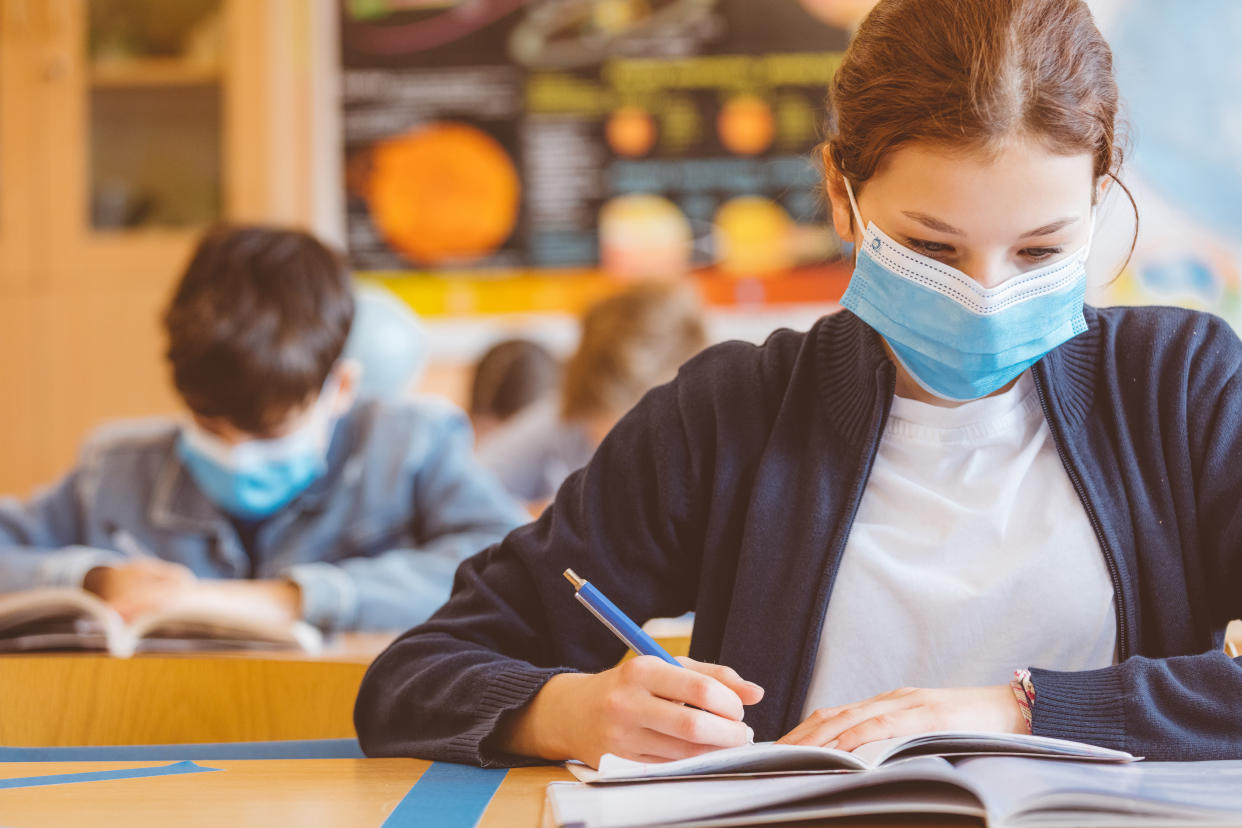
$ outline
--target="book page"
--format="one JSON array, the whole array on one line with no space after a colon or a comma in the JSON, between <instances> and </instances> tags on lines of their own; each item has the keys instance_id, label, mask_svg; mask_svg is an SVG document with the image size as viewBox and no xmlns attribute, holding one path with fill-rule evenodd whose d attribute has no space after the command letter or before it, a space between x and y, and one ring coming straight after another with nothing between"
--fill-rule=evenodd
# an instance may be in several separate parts
<instances>
[{"instance_id":1,"label":"book page","mask_svg":"<svg viewBox=\"0 0 1242 828\"><path fill-rule=\"evenodd\" d=\"M872 742L859 747L852 753L871 767L890 761L925 755L951 756L984 754L1076 759L1109 762L1133 762L1137 758L1127 753L1078 742L1026 734L964 731L939 731L912 736Z\"/></svg>"},{"instance_id":2,"label":"book page","mask_svg":"<svg viewBox=\"0 0 1242 828\"><path fill-rule=\"evenodd\" d=\"M606 754L601 758L599 771L592 771L584 766L570 768L577 778L590 782L626 781L702 775L840 770L861 770L866 766L850 754L843 751L819 747L779 745L769 741L719 750L686 759L663 763L645 763L621 758L612 754Z\"/></svg>"},{"instance_id":3,"label":"book page","mask_svg":"<svg viewBox=\"0 0 1242 828\"><path fill-rule=\"evenodd\" d=\"M319 631L302 621L290 622L274 614L259 611L250 612L231 603L215 603L195 602L136 619L130 627L136 650L165 652L201 649L273 649L299 649L312 654L321 652L323 641Z\"/></svg>"},{"instance_id":4,"label":"book page","mask_svg":"<svg viewBox=\"0 0 1242 828\"><path fill-rule=\"evenodd\" d=\"M1080 759L1096 761L1121 762L1135 760L1130 754L1075 742L1028 735L957 731L946 731L868 743L851 752L822 747L787 745L766 742L715 751L687 759L664 763L643 763L607 754L601 758L599 771L593 771L585 766L571 767L571 771L579 780L596 783L706 775L868 770L886 762L903 761L920 756L996 754Z\"/></svg>"},{"instance_id":5,"label":"book page","mask_svg":"<svg viewBox=\"0 0 1242 828\"><path fill-rule=\"evenodd\" d=\"M1199 762L1145 762L1129 764L1104 764L1080 762L1057 762L1011 757L976 757L954 761L964 785L971 787L984 802L994 822L1009 825L1117 826L1242 824L1242 760Z\"/></svg>"},{"instance_id":6,"label":"book page","mask_svg":"<svg viewBox=\"0 0 1242 828\"><path fill-rule=\"evenodd\" d=\"M812 799L821 810L830 805L829 798L847 791L871 790L877 797L892 795L892 810L874 810L870 813L903 813L911 809L911 802L901 800L901 788L910 784L960 788L953 767L942 759L924 758L867 773L807 774L651 781L640 784L589 785L578 783L552 783L546 795L557 825L580 824L587 828L619 828L623 826L696 824L707 819L724 820L731 815L747 814L745 821L751 824L759 813L770 808L803 804ZM713 824L739 824L725 820Z\"/></svg>"},{"instance_id":7,"label":"book page","mask_svg":"<svg viewBox=\"0 0 1242 828\"><path fill-rule=\"evenodd\" d=\"M50 588L23 591L0 595L0 651L25 651L51 649L107 649L123 638L124 622L114 610L94 595L78 589Z\"/></svg>"}]
</instances>

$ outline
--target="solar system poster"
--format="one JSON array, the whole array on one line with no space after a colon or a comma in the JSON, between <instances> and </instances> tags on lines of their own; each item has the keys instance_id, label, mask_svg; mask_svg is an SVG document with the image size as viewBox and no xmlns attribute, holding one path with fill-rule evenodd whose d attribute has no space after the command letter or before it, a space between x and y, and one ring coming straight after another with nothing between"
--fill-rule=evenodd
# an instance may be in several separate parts
<instances>
[{"instance_id":1,"label":"solar system poster","mask_svg":"<svg viewBox=\"0 0 1242 828\"><path fill-rule=\"evenodd\" d=\"M869 0L343 0L340 7L349 256L358 273L380 277L424 315L573 310L627 279L681 275L697 280L707 301L720 305L832 302L842 293L847 276L837 240L829 228L813 151L820 139L825 93L853 28L867 11Z\"/></svg>"}]
</instances>

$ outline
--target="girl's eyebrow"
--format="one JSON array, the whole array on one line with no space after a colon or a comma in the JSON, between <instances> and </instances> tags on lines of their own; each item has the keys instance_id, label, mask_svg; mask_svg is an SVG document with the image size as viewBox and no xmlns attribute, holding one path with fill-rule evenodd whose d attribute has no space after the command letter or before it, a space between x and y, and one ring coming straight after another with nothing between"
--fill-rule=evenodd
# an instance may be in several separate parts
<instances>
[{"instance_id":1,"label":"girl's eyebrow","mask_svg":"<svg viewBox=\"0 0 1242 828\"><path fill-rule=\"evenodd\" d=\"M941 220L927 214L911 211L903 211L903 215L916 221L933 230L947 234L960 236L965 235L964 231L958 229Z\"/></svg>"},{"instance_id":2,"label":"girl's eyebrow","mask_svg":"<svg viewBox=\"0 0 1242 828\"><path fill-rule=\"evenodd\" d=\"M926 214L913 211L903 211L903 215L922 224L930 229L947 234L960 236L965 235L963 231L937 218ZM1052 234L1078 221L1080 217L1065 217L1049 223L1024 234L1020 238L1038 237Z\"/></svg>"},{"instance_id":3,"label":"girl's eyebrow","mask_svg":"<svg viewBox=\"0 0 1242 828\"><path fill-rule=\"evenodd\" d=\"M1079 221L1079 217L1067 217L1055 221L1029 232L1024 234L1021 238L1025 238L1048 235L1062 229L1067 226Z\"/></svg>"}]
</instances>

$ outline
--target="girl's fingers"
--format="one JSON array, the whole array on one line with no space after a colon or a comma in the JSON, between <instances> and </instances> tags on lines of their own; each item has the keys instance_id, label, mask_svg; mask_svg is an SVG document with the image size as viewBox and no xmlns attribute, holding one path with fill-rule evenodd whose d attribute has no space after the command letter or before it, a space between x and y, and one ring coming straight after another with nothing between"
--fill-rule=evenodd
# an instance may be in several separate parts
<instances>
[{"instance_id":1,"label":"girl's fingers","mask_svg":"<svg viewBox=\"0 0 1242 828\"><path fill-rule=\"evenodd\" d=\"M730 689L747 705L755 704L763 698L764 690L760 685L743 679L733 668L723 665L701 662L685 657L677 658L685 667L715 679Z\"/></svg>"},{"instance_id":2,"label":"girl's fingers","mask_svg":"<svg viewBox=\"0 0 1242 828\"><path fill-rule=\"evenodd\" d=\"M931 722L931 715L925 708L911 707L888 713L880 713L842 732L837 741L837 747L842 750L851 751L860 746L875 741L920 733L935 729Z\"/></svg>"},{"instance_id":3,"label":"girl's fingers","mask_svg":"<svg viewBox=\"0 0 1242 828\"><path fill-rule=\"evenodd\" d=\"M916 706L918 702L912 693L896 691L853 705L816 711L794 730L780 739L779 743L822 746L837 741L843 732L873 717ZM842 744L836 744L838 748L845 749Z\"/></svg>"},{"instance_id":4,"label":"girl's fingers","mask_svg":"<svg viewBox=\"0 0 1242 828\"><path fill-rule=\"evenodd\" d=\"M688 758L719 749L719 746L693 743L673 737L659 731L647 728L639 731L635 734L635 748L642 751L644 755L655 758L650 761L667 762Z\"/></svg>"},{"instance_id":5,"label":"girl's fingers","mask_svg":"<svg viewBox=\"0 0 1242 828\"><path fill-rule=\"evenodd\" d=\"M648 698L638 705L635 720L648 729L680 742L712 749L746 744L750 735L750 728L739 721L731 720L707 711L653 696Z\"/></svg>"},{"instance_id":6,"label":"girl's fingers","mask_svg":"<svg viewBox=\"0 0 1242 828\"><path fill-rule=\"evenodd\" d=\"M627 672L627 679L643 687L652 695L697 708L725 719L741 721L744 711L741 699L731 689L715 679L691 669L675 667L653 656L643 656L625 663L621 668Z\"/></svg>"}]
</instances>

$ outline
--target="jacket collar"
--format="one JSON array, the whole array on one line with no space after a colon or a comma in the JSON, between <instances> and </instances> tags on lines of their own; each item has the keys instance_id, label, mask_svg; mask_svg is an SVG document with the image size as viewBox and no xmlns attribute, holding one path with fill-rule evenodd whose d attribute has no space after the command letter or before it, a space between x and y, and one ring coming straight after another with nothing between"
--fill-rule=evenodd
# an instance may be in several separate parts
<instances>
[{"instance_id":1,"label":"jacket collar","mask_svg":"<svg viewBox=\"0 0 1242 828\"><path fill-rule=\"evenodd\" d=\"M870 430L879 428L876 422L877 403L886 408L885 394L891 398L895 382L896 370L884 349L880 335L850 311L842 310L823 319L815 332L816 358L822 367L818 374L821 400L833 425L849 444L861 442Z\"/></svg>"},{"instance_id":2,"label":"jacket collar","mask_svg":"<svg viewBox=\"0 0 1242 828\"><path fill-rule=\"evenodd\" d=\"M1098 358L1100 347L1099 313L1094 307L1086 306L1083 313L1088 326L1087 331L1069 340L1045 356L1034 368L1035 381L1045 389L1049 408L1049 416L1056 417L1067 430L1075 430L1085 422L1093 404L1098 372Z\"/></svg>"},{"instance_id":3,"label":"jacket collar","mask_svg":"<svg viewBox=\"0 0 1242 828\"><path fill-rule=\"evenodd\" d=\"M891 398L896 368L888 357L879 334L846 309L822 319L814 333L817 359L822 367L818 374L821 399L833 424L849 443L861 442L876 425L876 404L886 394ZM1097 309L1087 305L1083 311L1089 329L1048 353L1034 368L1035 380L1046 390L1050 416L1055 416L1066 428L1075 429L1085 421L1093 403L1100 335Z\"/></svg>"}]
</instances>

